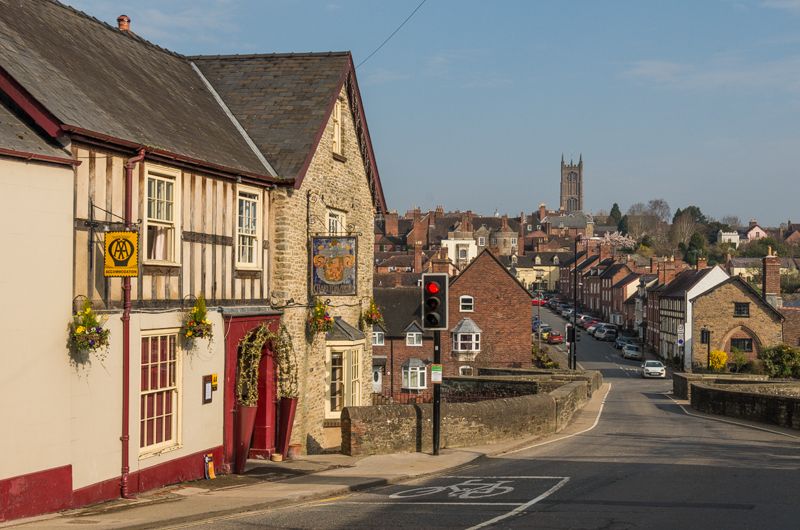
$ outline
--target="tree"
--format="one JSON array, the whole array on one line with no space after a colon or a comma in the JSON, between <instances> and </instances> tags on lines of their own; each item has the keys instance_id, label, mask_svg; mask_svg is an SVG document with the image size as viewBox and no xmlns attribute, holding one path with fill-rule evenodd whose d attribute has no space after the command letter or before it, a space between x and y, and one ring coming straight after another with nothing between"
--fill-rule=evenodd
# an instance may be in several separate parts
<instances>
[{"instance_id":1,"label":"tree","mask_svg":"<svg viewBox=\"0 0 800 530\"><path fill-rule=\"evenodd\" d=\"M653 199L648 202L647 211L661 222L668 222L670 218L671 209L666 200L660 198L658 199Z\"/></svg>"},{"instance_id":2,"label":"tree","mask_svg":"<svg viewBox=\"0 0 800 530\"><path fill-rule=\"evenodd\" d=\"M701 211L699 207L692 205L685 207L682 213L688 212L692 217L696 223L704 225L708 223L708 219L706 217Z\"/></svg>"},{"instance_id":3,"label":"tree","mask_svg":"<svg viewBox=\"0 0 800 530\"><path fill-rule=\"evenodd\" d=\"M624 234L628 234L628 216L624 215L620 220L617 226L619 231Z\"/></svg>"},{"instance_id":4,"label":"tree","mask_svg":"<svg viewBox=\"0 0 800 530\"><path fill-rule=\"evenodd\" d=\"M619 205L615 202L612 206L609 216L612 223L618 226L621 219L622 215Z\"/></svg>"},{"instance_id":5,"label":"tree","mask_svg":"<svg viewBox=\"0 0 800 530\"><path fill-rule=\"evenodd\" d=\"M741 222L739 217L735 215L727 215L721 218L721 222L726 225L734 229L735 229L741 226Z\"/></svg>"},{"instance_id":6,"label":"tree","mask_svg":"<svg viewBox=\"0 0 800 530\"><path fill-rule=\"evenodd\" d=\"M685 250L684 255L684 260L691 265L695 265L698 258L705 255L706 239L700 232L694 232L689 241L688 245L684 246Z\"/></svg>"},{"instance_id":7,"label":"tree","mask_svg":"<svg viewBox=\"0 0 800 530\"><path fill-rule=\"evenodd\" d=\"M671 232L673 242L677 245L688 245L690 239L697 229L697 223L690 212L681 212L679 208L676 212L677 217L673 221Z\"/></svg>"}]
</instances>

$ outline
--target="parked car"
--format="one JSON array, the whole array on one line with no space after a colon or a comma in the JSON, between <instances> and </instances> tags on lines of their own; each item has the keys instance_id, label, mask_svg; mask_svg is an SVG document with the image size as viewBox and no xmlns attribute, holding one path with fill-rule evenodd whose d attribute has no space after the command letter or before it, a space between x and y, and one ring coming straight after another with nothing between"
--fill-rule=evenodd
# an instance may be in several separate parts
<instances>
[{"instance_id":1,"label":"parked car","mask_svg":"<svg viewBox=\"0 0 800 530\"><path fill-rule=\"evenodd\" d=\"M552 329L550 325L546 324L540 324L534 328L534 332L537 334L544 334L550 332Z\"/></svg>"},{"instance_id":2,"label":"parked car","mask_svg":"<svg viewBox=\"0 0 800 530\"><path fill-rule=\"evenodd\" d=\"M532 298L531 304L534 306L544 306L545 304L545 300L542 298L534 298L533 300Z\"/></svg>"},{"instance_id":3,"label":"parked car","mask_svg":"<svg viewBox=\"0 0 800 530\"><path fill-rule=\"evenodd\" d=\"M561 332L557 331L552 331L548 334L547 341L548 344L560 344L564 342L564 338Z\"/></svg>"},{"instance_id":4,"label":"parked car","mask_svg":"<svg viewBox=\"0 0 800 530\"><path fill-rule=\"evenodd\" d=\"M638 343L638 338L636 337L622 336L618 336L615 341L614 346L617 349L622 349L623 346L627 344L634 344Z\"/></svg>"},{"instance_id":5,"label":"parked car","mask_svg":"<svg viewBox=\"0 0 800 530\"><path fill-rule=\"evenodd\" d=\"M603 324L600 322L594 322L587 327L586 330L590 335L593 335L597 328Z\"/></svg>"},{"instance_id":6,"label":"parked car","mask_svg":"<svg viewBox=\"0 0 800 530\"><path fill-rule=\"evenodd\" d=\"M665 378L666 372L665 365L659 361L649 360L644 362L641 366L641 373L642 377L646 378L648 377Z\"/></svg>"},{"instance_id":7,"label":"parked car","mask_svg":"<svg viewBox=\"0 0 800 530\"><path fill-rule=\"evenodd\" d=\"M588 328L594 325L600 324L601 322L597 319L593 318L583 323L578 324L585 329L588 330Z\"/></svg>"},{"instance_id":8,"label":"parked car","mask_svg":"<svg viewBox=\"0 0 800 530\"><path fill-rule=\"evenodd\" d=\"M626 344L622 349L622 354L623 358L628 359L632 359L641 360L644 358L643 353L641 349L638 345L632 344Z\"/></svg>"},{"instance_id":9,"label":"parked car","mask_svg":"<svg viewBox=\"0 0 800 530\"><path fill-rule=\"evenodd\" d=\"M617 336L617 332L615 328L609 327L603 327L595 332L595 338L602 341L611 341L615 340Z\"/></svg>"},{"instance_id":10,"label":"parked car","mask_svg":"<svg viewBox=\"0 0 800 530\"><path fill-rule=\"evenodd\" d=\"M561 312L561 316L568 319L569 318L571 318L571 316L574 311L572 308L566 308Z\"/></svg>"}]
</instances>

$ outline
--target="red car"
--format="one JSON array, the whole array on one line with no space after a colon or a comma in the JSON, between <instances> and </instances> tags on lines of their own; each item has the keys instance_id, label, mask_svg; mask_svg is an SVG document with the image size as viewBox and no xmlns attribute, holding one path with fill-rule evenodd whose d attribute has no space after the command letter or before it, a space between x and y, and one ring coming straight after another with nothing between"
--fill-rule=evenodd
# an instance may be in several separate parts
<instances>
[{"instance_id":1,"label":"red car","mask_svg":"<svg viewBox=\"0 0 800 530\"><path fill-rule=\"evenodd\" d=\"M564 338L562 334L560 332L556 331L552 331L548 336L547 341L548 344L560 344L564 342Z\"/></svg>"},{"instance_id":2,"label":"red car","mask_svg":"<svg viewBox=\"0 0 800 530\"><path fill-rule=\"evenodd\" d=\"M540 299L532 299L531 303L532 303L533 306L545 306L546 302L547 301L542 298L538 298Z\"/></svg>"}]
</instances>

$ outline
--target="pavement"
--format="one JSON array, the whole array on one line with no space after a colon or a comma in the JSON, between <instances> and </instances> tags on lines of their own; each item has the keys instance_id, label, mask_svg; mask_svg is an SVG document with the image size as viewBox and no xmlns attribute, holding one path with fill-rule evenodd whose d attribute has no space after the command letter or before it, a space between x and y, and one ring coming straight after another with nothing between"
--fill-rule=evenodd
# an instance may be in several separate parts
<instances>
[{"instance_id":1,"label":"pavement","mask_svg":"<svg viewBox=\"0 0 800 530\"><path fill-rule=\"evenodd\" d=\"M487 457L497 457L529 447L574 436L591 428L595 423L610 387L606 383L575 417L572 423L560 433L543 437L516 439L496 444L454 449L443 449L437 457L426 453L403 453L357 457L335 454L302 456L294 460L280 463L249 459L245 475L225 475L213 480L194 481L152 491L133 499L120 499L80 509L0 524L0 528L72 529L83 526L101 529L134 529L174 527L212 519L263 511L341 496L353 492L439 475Z\"/></svg>"}]
</instances>

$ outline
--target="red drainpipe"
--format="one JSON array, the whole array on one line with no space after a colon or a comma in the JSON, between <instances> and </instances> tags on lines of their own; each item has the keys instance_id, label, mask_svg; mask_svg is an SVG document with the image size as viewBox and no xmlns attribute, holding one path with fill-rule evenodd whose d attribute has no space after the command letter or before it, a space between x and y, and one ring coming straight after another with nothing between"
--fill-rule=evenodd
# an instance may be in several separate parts
<instances>
[{"instance_id":1,"label":"red drainpipe","mask_svg":"<svg viewBox=\"0 0 800 530\"><path fill-rule=\"evenodd\" d=\"M131 277L123 277L123 313L122 317L123 335L122 382L122 434L120 438L122 445L121 492L121 497L130 499L131 495L128 490L129 462L129 427L130 389L130 325L131 303ZM124 215L125 229L130 231L133 227L132 216L132 196L133 170L136 164L144 160L145 154L145 149L140 149L137 155L125 161L125 194Z\"/></svg>"}]
</instances>

